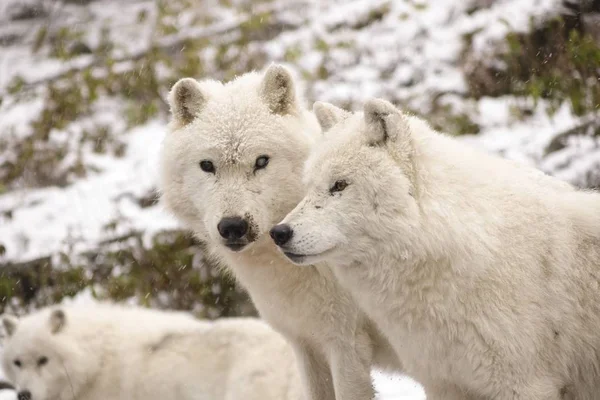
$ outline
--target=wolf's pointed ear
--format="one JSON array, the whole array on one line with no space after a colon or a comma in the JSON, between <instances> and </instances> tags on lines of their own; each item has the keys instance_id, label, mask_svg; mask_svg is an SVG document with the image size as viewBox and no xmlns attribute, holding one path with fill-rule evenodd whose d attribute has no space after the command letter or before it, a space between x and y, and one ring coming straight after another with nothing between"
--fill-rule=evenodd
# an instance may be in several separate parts
<instances>
[{"instance_id":1,"label":"wolf's pointed ear","mask_svg":"<svg viewBox=\"0 0 600 400\"><path fill-rule=\"evenodd\" d=\"M184 78L177 81L170 91L168 99L173 119L179 127L185 126L193 121L206 103L206 96L203 92L199 82L192 78Z\"/></svg>"},{"instance_id":2,"label":"wolf's pointed ear","mask_svg":"<svg viewBox=\"0 0 600 400\"><path fill-rule=\"evenodd\" d=\"M294 114L298 112L298 107L296 95L296 90L292 75L288 69L278 64L272 64L265 72L260 89L260 95L273 113L281 115Z\"/></svg>"},{"instance_id":3,"label":"wolf's pointed ear","mask_svg":"<svg viewBox=\"0 0 600 400\"><path fill-rule=\"evenodd\" d=\"M18 318L14 316L9 315L5 315L3 316L2 317L2 322L4 329L9 337L13 335L17 328L18 324Z\"/></svg>"},{"instance_id":4,"label":"wolf's pointed ear","mask_svg":"<svg viewBox=\"0 0 600 400\"><path fill-rule=\"evenodd\" d=\"M366 131L371 143L383 143L387 141L396 141L409 138L409 128L407 119L395 106L386 100L378 99L371 99L366 102L364 108L364 114L365 122L367 127Z\"/></svg>"},{"instance_id":5,"label":"wolf's pointed ear","mask_svg":"<svg viewBox=\"0 0 600 400\"><path fill-rule=\"evenodd\" d=\"M336 124L342 120L346 119L350 114L350 113L332 104L318 101L313 104L313 111L321 127L323 132L327 131Z\"/></svg>"},{"instance_id":6,"label":"wolf's pointed ear","mask_svg":"<svg viewBox=\"0 0 600 400\"><path fill-rule=\"evenodd\" d=\"M66 324L66 315L62 309L56 309L51 312L49 321L51 333L55 334L60 332Z\"/></svg>"}]
</instances>

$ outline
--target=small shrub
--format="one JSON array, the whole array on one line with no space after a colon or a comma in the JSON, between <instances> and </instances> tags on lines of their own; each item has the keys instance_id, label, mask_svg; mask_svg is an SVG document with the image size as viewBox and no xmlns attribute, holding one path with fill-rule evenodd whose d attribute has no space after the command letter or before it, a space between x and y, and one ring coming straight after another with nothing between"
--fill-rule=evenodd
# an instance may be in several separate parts
<instances>
[{"instance_id":1,"label":"small shrub","mask_svg":"<svg viewBox=\"0 0 600 400\"><path fill-rule=\"evenodd\" d=\"M497 57L503 67L492 66L487 60L475 62L467 71L466 76L471 96L478 98L482 96L498 96L509 94L531 97L536 103L541 98L549 101L548 113L552 114L563 101L568 100L575 115L581 115L600 109L600 47L590 35L585 34L576 26L566 24L563 18L558 17L545 22L528 33L510 33L506 36L505 49L499 53Z\"/></svg>"}]
</instances>

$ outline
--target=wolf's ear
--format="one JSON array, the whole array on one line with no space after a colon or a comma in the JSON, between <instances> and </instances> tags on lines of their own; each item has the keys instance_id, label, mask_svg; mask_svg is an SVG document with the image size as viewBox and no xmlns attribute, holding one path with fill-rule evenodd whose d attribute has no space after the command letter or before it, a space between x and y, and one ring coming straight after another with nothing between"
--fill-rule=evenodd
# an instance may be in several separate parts
<instances>
[{"instance_id":1,"label":"wolf's ear","mask_svg":"<svg viewBox=\"0 0 600 400\"><path fill-rule=\"evenodd\" d=\"M17 328L19 322L17 317L10 315L4 315L2 318L2 323L4 327L4 329L9 337L13 335Z\"/></svg>"},{"instance_id":2,"label":"wolf's ear","mask_svg":"<svg viewBox=\"0 0 600 400\"><path fill-rule=\"evenodd\" d=\"M298 112L298 107L296 95L296 90L292 75L288 69L278 64L272 64L265 72L260 89L260 95L273 113L281 115L294 114Z\"/></svg>"},{"instance_id":3,"label":"wolf's ear","mask_svg":"<svg viewBox=\"0 0 600 400\"><path fill-rule=\"evenodd\" d=\"M184 78L177 81L170 91L168 99L173 119L178 126L182 127L192 122L196 117L206 103L206 96L203 92L199 82L192 78Z\"/></svg>"},{"instance_id":4,"label":"wolf's ear","mask_svg":"<svg viewBox=\"0 0 600 400\"><path fill-rule=\"evenodd\" d=\"M366 126L366 131L371 143L383 143L387 141L397 141L410 138L410 132L407 118L392 104L386 100L378 99L371 99L366 102L364 106L364 115Z\"/></svg>"},{"instance_id":5,"label":"wolf's ear","mask_svg":"<svg viewBox=\"0 0 600 400\"><path fill-rule=\"evenodd\" d=\"M51 333L55 334L60 332L66 324L66 316L63 310L59 309L56 309L51 312L49 321Z\"/></svg>"},{"instance_id":6,"label":"wolf's ear","mask_svg":"<svg viewBox=\"0 0 600 400\"><path fill-rule=\"evenodd\" d=\"M351 114L344 110L329 103L317 101L313 106L313 111L321 127L323 132L327 131L336 124L342 120L346 119Z\"/></svg>"}]
</instances>

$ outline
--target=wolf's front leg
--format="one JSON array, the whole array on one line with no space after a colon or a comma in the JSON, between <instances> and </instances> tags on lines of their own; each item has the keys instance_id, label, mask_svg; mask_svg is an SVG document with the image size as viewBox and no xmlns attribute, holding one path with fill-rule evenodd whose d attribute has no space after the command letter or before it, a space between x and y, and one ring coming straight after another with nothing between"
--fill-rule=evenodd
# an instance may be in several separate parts
<instances>
[{"instance_id":1,"label":"wolf's front leg","mask_svg":"<svg viewBox=\"0 0 600 400\"><path fill-rule=\"evenodd\" d=\"M329 365L325 357L317 352L310 346L299 343L292 343L297 360L306 398L306 400L336 400L331 372Z\"/></svg>"},{"instance_id":2,"label":"wolf's front leg","mask_svg":"<svg viewBox=\"0 0 600 400\"><path fill-rule=\"evenodd\" d=\"M372 381L371 375L372 349L370 344L357 344L353 347L335 347L330 355L332 372L336 398L339 400L371 400L375 398L375 392Z\"/></svg>"}]
</instances>

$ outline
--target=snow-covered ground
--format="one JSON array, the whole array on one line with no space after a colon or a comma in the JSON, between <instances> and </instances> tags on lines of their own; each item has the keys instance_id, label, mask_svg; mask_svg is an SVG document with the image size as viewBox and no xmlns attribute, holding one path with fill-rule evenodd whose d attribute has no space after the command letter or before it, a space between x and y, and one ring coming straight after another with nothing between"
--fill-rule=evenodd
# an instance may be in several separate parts
<instances>
[{"instance_id":1,"label":"snow-covered ground","mask_svg":"<svg viewBox=\"0 0 600 400\"><path fill-rule=\"evenodd\" d=\"M532 101L511 96L475 99L468 97L462 62L465 35L470 35L474 51L484 56L510 31L523 31L530 27L529 23L555 14L560 7L560 0L408 0L404 1L356 0L339 1L294 0L273 2L260 7L271 10L279 22L290 27L271 39L248 44L247 52L262 54L264 64L273 61L286 62L307 78L308 101L323 100L358 109L366 98L373 96L385 97L427 116L433 113L432 99L456 113L465 113L480 127L480 134L461 136L459 140L534 166L576 184L591 170L600 166L600 139L596 137L575 137L564 149L547 156L543 151L556 135L578 125L582 121L564 103L552 118L545 112L543 100L527 115L517 119L510 113L514 105ZM144 207L132 200L145 195L155 187L158 148L166 130L165 117L161 116L126 131L120 139L127 145L124 157L94 154L88 147L78 149L84 160L96 169L85 178L76 178L66 187L17 188L0 195L0 264L68 253L75 254L100 246L109 238L133 231L142 231L147 240L155 233L178 226L160 205ZM46 79L70 68L92 63L91 55L84 55L63 61L31 51L32 35L26 21L7 23L7 6L17 1L0 1L0 35L23 34L27 38L25 46L0 46L0 135L6 135L10 128L17 139L30 134L29 123L42 106L39 96L18 101L5 90L17 75L30 83ZM156 8L152 0L131 1L102 0L85 7L67 6L60 9L62 18L72 18L74 26L87 29L86 36L92 44L98 41L102 23L111 26L113 39L120 44L115 51L120 55L144 51L153 30L136 17L141 10L147 10L150 20ZM198 35L236 25L245 15L211 1L211 7L202 6L213 22L205 26L195 25L190 12L183 13L172 21L178 30L174 37ZM424 394L418 384L404 377L392 377L374 373L381 399L424 399ZM103 98L95 107L91 119L104 121L124 130L119 104ZM216 35L198 54L206 63L207 74L221 72L212 60L217 52L216 45L225 35ZM87 121L77 120L65 128L51 131L51 140L62 141L80 131ZM0 165L15 155L0 152ZM106 229L115 219L120 221L113 229ZM473 12L474 3L482 4Z\"/></svg>"},{"instance_id":2,"label":"snow-covered ground","mask_svg":"<svg viewBox=\"0 0 600 400\"><path fill-rule=\"evenodd\" d=\"M3 390L1 391L0 392L0 400L17 400L17 396L15 392L10 390Z\"/></svg>"},{"instance_id":3,"label":"snow-covered ground","mask_svg":"<svg viewBox=\"0 0 600 400\"><path fill-rule=\"evenodd\" d=\"M17 398L16 394L13 390L3 389L5 390L0 390L0 400L16 400ZM5 376L2 370L0 368L0 381L7 381Z\"/></svg>"},{"instance_id":4,"label":"snow-covered ground","mask_svg":"<svg viewBox=\"0 0 600 400\"><path fill-rule=\"evenodd\" d=\"M511 29L523 29L529 17L540 18L558 7L560 1L546 0L498 0L491 6L470 14L464 13L470 2L460 0L380 2L353 0L344 2L297 2L305 5L300 16L282 10L280 18L285 21L301 18L300 28L284 32L275 39L259 44L270 60L282 61L287 49L297 48L299 55L293 66L308 74L323 64L328 68L328 78L311 81L307 85L310 100L325 100L357 108L369 96L381 96L403 103L427 116L433 95L457 110L467 110L482 130L477 136L464 135L462 140L542 168L564 179L576 181L582 170L599 161L598 139L591 138L584 143L556 156L557 160L542 160L543 149L557 133L576 126L579 121L565 104L553 118L548 117L541 102L531 116L518 121L511 117L510 109L518 100L512 97L470 99L455 95L466 91L460 63L464 34L474 32L472 43L483 53L492 39L499 38ZM0 242L6 249L0 260L21 261L66 251L80 251L127 230L141 230L149 235L176 224L159 206L142 208L130 199L145 194L154 187L158 148L165 131L165 119L157 119L124 134L122 140L128 145L124 159L94 154L87 148L81 149L86 159L99 171L64 188L27 189L16 190L0 196ZM7 81L18 74L33 81L52 75L76 62L85 63L86 56L56 67L56 60L20 55L17 62L0 50L1 77ZM27 135L29 120L38 103L15 104L8 99L0 105L0 129L10 126ZM387 10L382 19L362 29L349 28L382 7ZM102 17L121 14L116 1L107 0L102 7ZM127 221L108 233L104 227L117 217ZM103 119L121 120L110 107L105 107ZM574 151L579 156L574 163L560 163ZM317 50L312 46L319 39L328 51ZM51 134L58 138L67 133L56 129ZM12 210L11 219L1 216L6 210ZM81 122L76 121L70 128L74 131ZM93 9L98 14L101 5L95 5ZM205 50L203 56L211 53L210 48Z\"/></svg>"},{"instance_id":5,"label":"snow-covered ground","mask_svg":"<svg viewBox=\"0 0 600 400\"><path fill-rule=\"evenodd\" d=\"M424 400L426 397L421 385L406 376L396 376L385 374L375 371L372 375L374 379L375 387L378 393L378 400Z\"/></svg>"}]
</instances>

